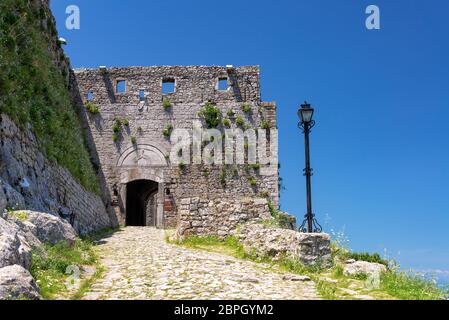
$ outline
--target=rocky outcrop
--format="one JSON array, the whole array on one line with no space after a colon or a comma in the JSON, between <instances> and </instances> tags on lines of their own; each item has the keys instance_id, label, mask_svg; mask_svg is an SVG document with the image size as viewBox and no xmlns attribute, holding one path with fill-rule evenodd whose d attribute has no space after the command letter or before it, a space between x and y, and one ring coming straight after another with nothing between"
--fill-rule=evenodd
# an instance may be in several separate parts
<instances>
[{"instance_id":1,"label":"rocky outcrop","mask_svg":"<svg viewBox=\"0 0 449 320\"><path fill-rule=\"evenodd\" d=\"M7 202L6 206L15 210L25 209L62 216L72 221L75 229L81 234L86 234L117 225L116 221L111 219L100 197L90 192L86 191L76 179L72 177L69 171L53 162L48 161L40 150L37 138L28 130L20 129L6 114L0 114L0 139L2 143L0 149L0 191L2 188Z\"/></svg>"},{"instance_id":2,"label":"rocky outcrop","mask_svg":"<svg viewBox=\"0 0 449 320\"><path fill-rule=\"evenodd\" d=\"M0 198L4 195L5 202L4 205L4 210L0 210L0 213L5 212L3 211L7 209L5 208L10 208L14 210L17 210L25 208L25 201L24 197L7 183L5 182L0 178ZM1 203L0 206L1 208Z\"/></svg>"},{"instance_id":3,"label":"rocky outcrop","mask_svg":"<svg viewBox=\"0 0 449 320\"><path fill-rule=\"evenodd\" d=\"M354 276L362 274L366 275L379 274L383 272L386 272L387 270L386 266L382 264L363 261L357 261L353 259L349 259L351 260L347 260L344 266L344 274L348 276Z\"/></svg>"},{"instance_id":4,"label":"rocky outcrop","mask_svg":"<svg viewBox=\"0 0 449 320\"><path fill-rule=\"evenodd\" d=\"M66 241L70 244L74 243L76 239L76 233L72 226L66 221L58 217L45 213L36 212L30 211L22 211L21 213L26 216L26 222L17 222L22 225L23 229L27 229L37 238L44 243L48 243L55 244L62 241Z\"/></svg>"},{"instance_id":5,"label":"rocky outcrop","mask_svg":"<svg viewBox=\"0 0 449 320\"><path fill-rule=\"evenodd\" d=\"M5 267L11 265L19 265L23 267L28 269L31 264L31 247L26 240L26 235L13 223L11 223L0 217L0 267Z\"/></svg>"},{"instance_id":6,"label":"rocky outcrop","mask_svg":"<svg viewBox=\"0 0 449 320\"><path fill-rule=\"evenodd\" d=\"M3 188L0 182L0 214L2 214L6 209L7 205L7 201L6 196L3 190Z\"/></svg>"},{"instance_id":7,"label":"rocky outcrop","mask_svg":"<svg viewBox=\"0 0 449 320\"><path fill-rule=\"evenodd\" d=\"M31 275L26 269L19 265L12 265L0 268L0 300L24 299L28 299L37 300L41 298L38 287L35 281Z\"/></svg>"},{"instance_id":8,"label":"rocky outcrop","mask_svg":"<svg viewBox=\"0 0 449 320\"><path fill-rule=\"evenodd\" d=\"M74 243L76 239L76 233L72 226L67 222L61 218L44 213L29 211L11 211L0 217L0 300L5 299L39 299L40 297L38 289L31 275L27 270L31 267L32 252L33 248L41 247L43 243L48 243L55 244L62 241L66 241L70 244Z\"/></svg>"},{"instance_id":9,"label":"rocky outcrop","mask_svg":"<svg viewBox=\"0 0 449 320\"><path fill-rule=\"evenodd\" d=\"M293 230L275 228L261 224L247 224L241 226L236 234L242 243L246 252L261 257L268 256L274 259L287 258L296 260L307 266L315 265L326 266L330 266L332 262L330 247L330 235L323 233L303 233Z\"/></svg>"}]
</instances>

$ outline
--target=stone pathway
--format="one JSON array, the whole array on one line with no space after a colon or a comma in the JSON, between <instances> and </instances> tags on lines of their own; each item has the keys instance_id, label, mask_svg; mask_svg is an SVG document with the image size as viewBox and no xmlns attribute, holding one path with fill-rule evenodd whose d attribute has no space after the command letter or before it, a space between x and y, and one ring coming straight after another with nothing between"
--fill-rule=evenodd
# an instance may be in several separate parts
<instances>
[{"instance_id":1,"label":"stone pathway","mask_svg":"<svg viewBox=\"0 0 449 320\"><path fill-rule=\"evenodd\" d=\"M164 239L164 231L151 228L128 227L100 241L98 248L101 258L101 262L106 269L103 277L93 284L90 291L83 298L87 300L96 299L186 299L190 300L199 299L299 299L319 299L313 281L300 281L284 280L284 278L296 279L274 271L267 266L237 259L224 255L185 248L169 244Z\"/></svg>"}]
</instances>

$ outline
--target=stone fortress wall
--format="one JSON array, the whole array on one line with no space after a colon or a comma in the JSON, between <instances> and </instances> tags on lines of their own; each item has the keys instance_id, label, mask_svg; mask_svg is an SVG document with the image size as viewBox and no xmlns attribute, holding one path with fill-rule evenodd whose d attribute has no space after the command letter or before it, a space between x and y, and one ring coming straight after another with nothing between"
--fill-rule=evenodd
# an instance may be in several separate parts
<instances>
[{"instance_id":1,"label":"stone fortress wall","mask_svg":"<svg viewBox=\"0 0 449 320\"><path fill-rule=\"evenodd\" d=\"M24 209L50 213L70 221L79 234L86 234L117 225L117 221L115 217L108 214L102 201L101 197L85 190L71 175L66 169L54 163L49 162L39 150L39 145L34 135L29 131L25 132L17 127L6 115L0 113L0 198L4 199L4 202L0 201L0 213L6 208L17 210Z\"/></svg>"},{"instance_id":2,"label":"stone fortress wall","mask_svg":"<svg viewBox=\"0 0 449 320\"><path fill-rule=\"evenodd\" d=\"M72 222L75 228L80 234L84 234L110 227L118 226L118 222L111 210L107 210L104 204L108 201L95 194L86 191L82 186L66 169L55 163L48 161L42 151L42 146L33 133L30 127L20 128L4 113L0 113L0 215L5 209L28 210L33 210L60 216ZM55 25L55 20L51 12L48 0L32 0L28 4L41 12L40 23L47 41L48 51L54 64L64 76L65 85L69 85L70 73L70 61L59 44L57 36L51 33L50 26Z\"/></svg>"},{"instance_id":3,"label":"stone fortress wall","mask_svg":"<svg viewBox=\"0 0 449 320\"><path fill-rule=\"evenodd\" d=\"M263 121L271 128L276 128L276 107L274 103L261 102L260 93L260 73L258 66L235 67L176 66L172 67L155 67L102 68L94 69L79 69L73 71L70 82L73 97L79 109L88 137L94 160L102 173L111 204L120 222L126 225L127 187L132 181L149 180L157 182L159 186L155 201L156 215L155 219L157 227L174 227L181 224L191 226L191 221L182 221L182 217L188 217L184 210L180 215L182 199L199 198L203 201L208 200L234 203L239 199L267 197L276 205L278 204L278 173L277 168L269 174L260 174L261 169L248 165L214 165L194 164L188 165L181 171L177 165L170 165L169 155L172 146L169 138L163 135L163 131L169 125L177 129L186 129L192 133L195 121L201 121L198 112L207 101L212 101L230 121L232 129L237 127L236 118L241 117L245 123L242 127L249 128L260 128ZM174 92L163 94L163 82L174 82ZM98 112L90 112L85 106L89 101L98 108ZM220 80L227 82L227 90L221 90L218 86ZM163 106L164 99L170 101L171 107L166 110ZM250 112L241 111L243 103L251 107ZM113 128L118 118L121 123L120 131ZM235 110L236 115L230 118L227 114L230 109ZM123 88L125 92L119 92L118 84ZM224 131L224 126L220 125L217 129ZM273 141L277 136L270 137ZM260 216L266 216L261 211Z\"/></svg>"}]
</instances>

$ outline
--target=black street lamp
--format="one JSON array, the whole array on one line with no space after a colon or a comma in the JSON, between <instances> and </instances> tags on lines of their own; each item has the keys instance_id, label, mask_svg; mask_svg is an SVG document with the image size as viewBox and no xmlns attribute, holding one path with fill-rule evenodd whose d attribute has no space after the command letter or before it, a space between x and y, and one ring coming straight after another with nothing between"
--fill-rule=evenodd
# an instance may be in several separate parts
<instances>
[{"instance_id":1,"label":"black street lamp","mask_svg":"<svg viewBox=\"0 0 449 320\"><path fill-rule=\"evenodd\" d=\"M315 216L312 211L311 188L311 177L313 174L313 169L311 169L310 164L309 136L310 133L316 122L312 119L314 110L309 103L305 102L298 111L298 115L301 121L298 123L298 127L303 130L305 138L305 154L306 168L303 170L306 177L307 206L307 213L304 220L299 228L299 232L306 232L310 233L317 232L322 232L322 228L315 218ZM307 230L306 227L306 222L307 224Z\"/></svg>"}]
</instances>

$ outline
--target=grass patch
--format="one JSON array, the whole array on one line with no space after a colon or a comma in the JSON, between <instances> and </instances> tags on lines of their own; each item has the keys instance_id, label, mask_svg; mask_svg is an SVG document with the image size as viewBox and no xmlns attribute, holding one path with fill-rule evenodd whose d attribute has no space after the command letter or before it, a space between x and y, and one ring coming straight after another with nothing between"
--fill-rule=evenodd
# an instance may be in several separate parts
<instances>
[{"instance_id":1,"label":"grass patch","mask_svg":"<svg viewBox=\"0 0 449 320\"><path fill-rule=\"evenodd\" d=\"M97 257L93 249L91 241L78 239L72 247L65 242L61 242L55 245L46 244L41 248L33 250L32 258L31 273L40 287L42 298L51 300L67 291L66 282L68 278L71 274L67 274L66 271L69 266L75 266L81 269L83 265L94 266L97 262Z\"/></svg>"},{"instance_id":2,"label":"grass patch","mask_svg":"<svg viewBox=\"0 0 449 320\"><path fill-rule=\"evenodd\" d=\"M323 280L318 280L314 279L316 283L316 288L319 294L323 299L330 300L338 300L339 298L337 294L338 288L337 284L335 283Z\"/></svg>"},{"instance_id":3,"label":"grass patch","mask_svg":"<svg viewBox=\"0 0 449 320\"><path fill-rule=\"evenodd\" d=\"M200 249L218 253L224 253L239 259L248 260L259 263L265 263L277 267L281 270L302 275L315 273L322 269L319 265L308 267L305 266L298 261L285 257L280 257L274 261L272 257L258 255L254 252L247 252L242 244L236 236L229 236L223 239L216 236L191 236L184 239L172 242L172 243L194 249ZM167 237L166 240L170 242Z\"/></svg>"},{"instance_id":4,"label":"grass patch","mask_svg":"<svg viewBox=\"0 0 449 320\"><path fill-rule=\"evenodd\" d=\"M7 212L9 217L16 219L22 222L24 222L28 220L28 215L23 211L15 211L11 209L8 209Z\"/></svg>"},{"instance_id":5,"label":"grass patch","mask_svg":"<svg viewBox=\"0 0 449 320\"><path fill-rule=\"evenodd\" d=\"M43 298L49 300L61 297L67 298L73 300L80 300L91 287L103 274L105 270L99 263L98 256L94 249L94 242L114 233L120 231L121 228L107 228L78 239L72 247L65 242L61 242L55 245L46 244L41 248L35 248L32 253L32 263L30 271L32 275L36 280L40 289ZM76 266L81 270L83 266L90 266L96 268L93 275L85 279L81 278L80 286L73 292L66 286L66 282L72 274L67 274L66 271L68 266Z\"/></svg>"},{"instance_id":6,"label":"grass patch","mask_svg":"<svg viewBox=\"0 0 449 320\"><path fill-rule=\"evenodd\" d=\"M416 275L411 275L404 272L398 272L390 271L381 275L381 290L401 300L440 300L445 298L449 293L437 287L435 283L420 276Z\"/></svg>"},{"instance_id":7,"label":"grass patch","mask_svg":"<svg viewBox=\"0 0 449 320\"><path fill-rule=\"evenodd\" d=\"M316 288L319 295L324 299L330 300L343 299L357 299L357 297L353 297L344 292L344 288L350 288L361 295L369 295L376 299L391 299L393 298L405 300L440 300L445 298L449 293L440 289L432 282L418 276L414 276L399 272L393 271L389 271L381 276L380 281L380 287L376 289L369 289L365 287L365 280L367 280L367 275L361 275L354 278L348 277L344 275L343 265L336 263L330 268L324 268L318 264L310 267L305 266L298 261L285 257L281 257L275 260L271 257L267 256L260 256L253 252L246 252L243 246L237 237L231 236L224 239L214 236L191 236L179 241L175 241L171 243L194 249L199 249L229 255L239 259L248 260L259 263L265 263L271 265L274 271L280 271L302 275L308 275L316 284ZM167 236L166 241L171 242Z\"/></svg>"},{"instance_id":8,"label":"grass patch","mask_svg":"<svg viewBox=\"0 0 449 320\"><path fill-rule=\"evenodd\" d=\"M90 159L88 149L83 131L66 85L66 78L68 70L60 70L54 62L55 58L49 48L49 44L57 41L57 35L54 18L44 10L39 10L27 0L1 0L0 8L0 113L5 113L22 129L26 129L28 124L40 143L40 149L50 161L55 162L68 169L73 176L88 190L99 194L100 190L98 181ZM47 26L42 26L41 21L47 19Z\"/></svg>"},{"instance_id":9,"label":"grass patch","mask_svg":"<svg viewBox=\"0 0 449 320\"><path fill-rule=\"evenodd\" d=\"M235 257L241 259L245 259L249 257L245 252L243 246L236 237L232 236L222 239L216 236L190 236L182 240L170 241L166 238L168 242L194 249L200 249L218 253L224 253Z\"/></svg>"}]
</instances>

